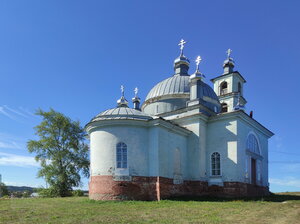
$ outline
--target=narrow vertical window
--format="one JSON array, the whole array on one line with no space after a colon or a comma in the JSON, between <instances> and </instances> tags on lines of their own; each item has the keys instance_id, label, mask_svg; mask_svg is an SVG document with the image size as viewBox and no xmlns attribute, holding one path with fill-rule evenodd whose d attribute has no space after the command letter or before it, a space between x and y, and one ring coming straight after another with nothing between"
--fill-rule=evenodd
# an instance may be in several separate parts
<instances>
[{"instance_id":1,"label":"narrow vertical window","mask_svg":"<svg viewBox=\"0 0 300 224\"><path fill-rule=\"evenodd\" d=\"M116 149L117 168L127 168L127 145L125 143L121 142L117 144Z\"/></svg>"},{"instance_id":2,"label":"narrow vertical window","mask_svg":"<svg viewBox=\"0 0 300 224\"><path fill-rule=\"evenodd\" d=\"M211 156L211 172L212 176L214 176L221 175L220 164L220 154L218 152L214 152Z\"/></svg>"}]
</instances>

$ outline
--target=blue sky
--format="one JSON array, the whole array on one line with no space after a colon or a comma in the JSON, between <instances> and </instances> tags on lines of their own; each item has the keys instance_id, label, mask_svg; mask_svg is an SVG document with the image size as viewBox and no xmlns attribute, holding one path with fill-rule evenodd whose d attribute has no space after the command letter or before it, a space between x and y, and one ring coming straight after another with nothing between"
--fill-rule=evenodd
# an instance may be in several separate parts
<instances>
[{"instance_id":1,"label":"blue sky","mask_svg":"<svg viewBox=\"0 0 300 224\"><path fill-rule=\"evenodd\" d=\"M251 1L158 1L70 1L42 1L36 0L18 1L2 0L0 4L0 170L4 182L8 184L36 186L45 185L43 179L36 179L38 165L27 151L26 146L27 139L35 139L33 127L41 121L34 113L38 107L47 110L51 107L84 124L99 112L115 106L120 94L120 84L124 85L126 99L132 99L134 87L139 86L139 96L144 99L148 91L158 82L170 76L173 71L173 61L179 54L178 42L183 37L186 41L185 54L192 62L199 54L203 59L199 68L206 76L206 82L222 73L222 63L226 56L225 51L230 47L233 51L232 55L236 63L236 68L247 81L244 87L244 95L248 102L247 111L254 110L254 118L271 130L276 134L269 142L269 152L270 186L272 191L300 191L300 147L299 136L300 132L299 99L300 26L299 1ZM196 65L192 64L189 72L194 71ZM84 180L84 189L88 181Z\"/></svg>"}]
</instances>

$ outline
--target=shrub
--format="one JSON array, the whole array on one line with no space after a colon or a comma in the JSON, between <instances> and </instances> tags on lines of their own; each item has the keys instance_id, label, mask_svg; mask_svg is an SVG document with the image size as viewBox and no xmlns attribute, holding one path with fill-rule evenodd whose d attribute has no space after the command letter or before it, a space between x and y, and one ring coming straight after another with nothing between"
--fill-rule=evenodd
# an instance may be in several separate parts
<instances>
[{"instance_id":1,"label":"shrub","mask_svg":"<svg viewBox=\"0 0 300 224\"><path fill-rule=\"evenodd\" d=\"M84 194L85 193L81 190L73 190L72 192L72 196L79 197L79 196L83 196Z\"/></svg>"}]
</instances>

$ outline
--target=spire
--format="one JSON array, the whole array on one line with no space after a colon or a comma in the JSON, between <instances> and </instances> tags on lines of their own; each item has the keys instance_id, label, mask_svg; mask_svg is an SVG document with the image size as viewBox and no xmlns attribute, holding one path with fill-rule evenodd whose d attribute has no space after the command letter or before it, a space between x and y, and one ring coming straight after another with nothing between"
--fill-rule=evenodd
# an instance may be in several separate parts
<instances>
[{"instance_id":1,"label":"spire","mask_svg":"<svg viewBox=\"0 0 300 224\"><path fill-rule=\"evenodd\" d=\"M233 73L233 69L235 65L234 66L234 61L232 57L231 59L231 55L232 51L233 50L229 49L225 52L227 53L227 58L224 62L223 64L224 72L223 74L226 74Z\"/></svg>"},{"instance_id":2,"label":"spire","mask_svg":"<svg viewBox=\"0 0 300 224\"><path fill-rule=\"evenodd\" d=\"M124 87L125 86L121 85L121 97L117 102L117 107L128 107L128 101L125 99L124 94Z\"/></svg>"},{"instance_id":3,"label":"spire","mask_svg":"<svg viewBox=\"0 0 300 224\"><path fill-rule=\"evenodd\" d=\"M184 40L182 38L178 45L179 47L180 45L180 53L179 57L174 60L174 65L175 75L188 75L189 64L190 62L186 56L184 56L183 51L184 48L186 43L188 43Z\"/></svg>"},{"instance_id":4,"label":"spire","mask_svg":"<svg viewBox=\"0 0 300 224\"><path fill-rule=\"evenodd\" d=\"M195 73L190 76L190 79L197 78L203 80L205 77L205 75L200 72L199 67L200 64L202 60L201 56L197 56L196 61L195 59L196 65L196 69Z\"/></svg>"},{"instance_id":5,"label":"spire","mask_svg":"<svg viewBox=\"0 0 300 224\"><path fill-rule=\"evenodd\" d=\"M134 109L139 110L140 110L139 105L140 107L140 98L136 95L138 94L138 90L137 86L134 90L135 96L136 97L132 98L133 106L134 104Z\"/></svg>"}]
</instances>

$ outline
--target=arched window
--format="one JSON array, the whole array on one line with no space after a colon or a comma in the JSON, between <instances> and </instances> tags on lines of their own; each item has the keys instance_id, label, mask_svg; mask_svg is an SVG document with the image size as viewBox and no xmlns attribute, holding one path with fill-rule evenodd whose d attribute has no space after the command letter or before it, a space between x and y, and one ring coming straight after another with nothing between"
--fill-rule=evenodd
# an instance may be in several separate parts
<instances>
[{"instance_id":1,"label":"arched window","mask_svg":"<svg viewBox=\"0 0 300 224\"><path fill-rule=\"evenodd\" d=\"M254 134L250 134L247 139L246 146L247 150L251 151L252 152L260 155L260 151L257 139Z\"/></svg>"},{"instance_id":2,"label":"arched window","mask_svg":"<svg viewBox=\"0 0 300 224\"><path fill-rule=\"evenodd\" d=\"M212 152L211 159L211 172L212 176L214 176L221 175L220 162L220 154L218 152L214 152L213 154Z\"/></svg>"},{"instance_id":3,"label":"arched window","mask_svg":"<svg viewBox=\"0 0 300 224\"><path fill-rule=\"evenodd\" d=\"M250 135L249 133L246 143L246 150L248 151L246 155L246 161L247 159L246 167L247 173L247 178L251 178L249 180L250 184L259 185L262 183L262 163L263 157L262 159L261 154L259 146L258 141L255 135L251 133ZM248 175L249 172L250 175Z\"/></svg>"},{"instance_id":4,"label":"arched window","mask_svg":"<svg viewBox=\"0 0 300 224\"><path fill-rule=\"evenodd\" d=\"M228 112L228 105L226 103L222 103L221 106L222 107L221 112L223 113L224 112Z\"/></svg>"},{"instance_id":5,"label":"arched window","mask_svg":"<svg viewBox=\"0 0 300 224\"><path fill-rule=\"evenodd\" d=\"M238 84L238 91L241 95L242 93L242 87L240 81Z\"/></svg>"},{"instance_id":6,"label":"arched window","mask_svg":"<svg viewBox=\"0 0 300 224\"><path fill-rule=\"evenodd\" d=\"M121 142L120 142L116 145L117 167L118 168L127 168L127 145L125 143Z\"/></svg>"},{"instance_id":7,"label":"arched window","mask_svg":"<svg viewBox=\"0 0 300 224\"><path fill-rule=\"evenodd\" d=\"M223 95L228 93L228 87L227 82L222 82L220 86L220 95Z\"/></svg>"}]
</instances>

